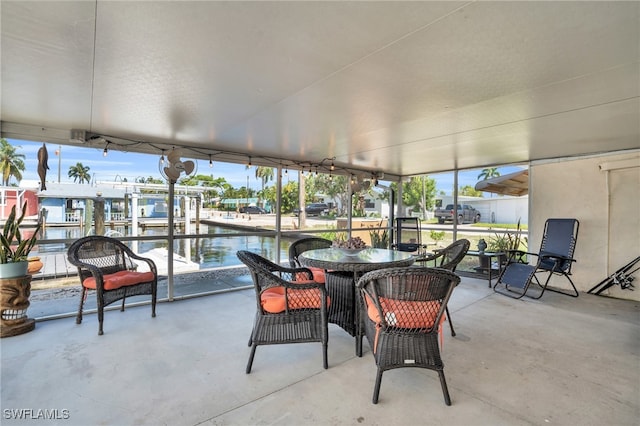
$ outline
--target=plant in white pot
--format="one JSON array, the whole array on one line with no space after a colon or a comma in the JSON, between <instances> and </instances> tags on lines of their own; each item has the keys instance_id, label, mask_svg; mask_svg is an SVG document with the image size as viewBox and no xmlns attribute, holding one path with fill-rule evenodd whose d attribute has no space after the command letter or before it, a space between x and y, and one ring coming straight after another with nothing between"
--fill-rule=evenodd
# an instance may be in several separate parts
<instances>
[{"instance_id":1,"label":"plant in white pot","mask_svg":"<svg viewBox=\"0 0 640 426\"><path fill-rule=\"evenodd\" d=\"M26 212L27 203L25 202L22 208L22 213L18 217L15 204L13 207L10 214L7 219L0 235L0 278L9 278L18 277L26 275L28 264L28 256L37 241L37 235L41 226L40 222L30 238L23 238L20 228Z\"/></svg>"}]
</instances>

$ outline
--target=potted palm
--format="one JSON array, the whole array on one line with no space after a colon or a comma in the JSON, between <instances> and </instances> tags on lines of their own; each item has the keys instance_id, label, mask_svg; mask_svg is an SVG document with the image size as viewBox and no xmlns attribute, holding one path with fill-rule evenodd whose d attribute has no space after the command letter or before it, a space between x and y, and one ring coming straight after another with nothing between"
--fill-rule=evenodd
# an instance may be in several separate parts
<instances>
[{"instance_id":1,"label":"potted palm","mask_svg":"<svg viewBox=\"0 0 640 426\"><path fill-rule=\"evenodd\" d=\"M0 237L0 279L20 277L26 275L28 267L28 255L33 248L37 240L37 234L42 224L38 224L33 234L30 238L23 238L20 228L26 212L27 203L25 202L22 208L22 213L18 217L15 204L13 207L10 214L6 221Z\"/></svg>"}]
</instances>

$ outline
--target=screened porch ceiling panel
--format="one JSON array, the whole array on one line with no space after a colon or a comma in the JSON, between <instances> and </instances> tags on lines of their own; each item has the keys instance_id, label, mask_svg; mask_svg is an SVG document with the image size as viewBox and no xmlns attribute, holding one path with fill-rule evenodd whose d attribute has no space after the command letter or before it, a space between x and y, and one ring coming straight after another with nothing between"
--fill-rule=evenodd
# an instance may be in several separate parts
<instances>
[{"instance_id":1,"label":"screened porch ceiling panel","mask_svg":"<svg viewBox=\"0 0 640 426\"><path fill-rule=\"evenodd\" d=\"M253 164L276 165L259 157L281 158L284 165L317 163L335 156L336 165L397 176L640 148L640 2L217 2L155 1L135 2L103 1L1 1L2 85L1 115L3 136L75 144L68 136L73 128L108 137L114 149L160 154L161 148L191 147L190 157L241 160L251 155ZM103 140L83 143L103 149ZM224 150L240 156L218 154Z\"/></svg>"}]
</instances>

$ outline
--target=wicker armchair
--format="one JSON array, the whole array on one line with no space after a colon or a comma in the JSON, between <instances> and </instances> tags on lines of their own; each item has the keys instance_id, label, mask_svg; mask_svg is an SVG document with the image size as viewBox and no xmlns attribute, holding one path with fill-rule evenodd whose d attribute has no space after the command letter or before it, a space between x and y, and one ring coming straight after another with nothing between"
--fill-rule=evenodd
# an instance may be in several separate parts
<instances>
[{"instance_id":1,"label":"wicker armchair","mask_svg":"<svg viewBox=\"0 0 640 426\"><path fill-rule=\"evenodd\" d=\"M470 246L470 241L466 239L459 239L443 249L437 250L435 253L419 259L419 263L428 264L425 266L433 266L455 272L458 265L465 256ZM450 313L447 306L446 312L446 316L449 322L452 337L456 335L451 319ZM433 264L429 265L428 262L433 262Z\"/></svg>"},{"instance_id":2,"label":"wicker armchair","mask_svg":"<svg viewBox=\"0 0 640 426\"><path fill-rule=\"evenodd\" d=\"M438 372L446 405L451 405L443 369L438 340L446 306L453 290L461 278L452 272L443 269L420 267L408 268L389 268L366 273L358 281L357 286L360 290L361 322L363 326L359 333L359 340L365 334L372 350L377 367L377 374L372 402L377 405L383 372L390 369L408 367L414 367L430 369Z\"/></svg>"},{"instance_id":3,"label":"wicker armchair","mask_svg":"<svg viewBox=\"0 0 640 426\"><path fill-rule=\"evenodd\" d=\"M245 373L250 374L257 346L262 345L293 343L320 342L323 348L323 367L327 370L328 329L327 312L328 300L324 285L313 281L313 276L309 268L289 268L278 265L259 255L246 251L238 251L237 256L249 269L253 278L256 296L257 311L249 343L251 351Z\"/></svg>"},{"instance_id":4,"label":"wicker armchair","mask_svg":"<svg viewBox=\"0 0 640 426\"><path fill-rule=\"evenodd\" d=\"M117 239L101 236L89 236L78 239L70 247L67 254L69 262L78 268L78 273L82 286L81 297L76 321L79 325L82 321L83 307L88 290L96 290L99 327L99 335L103 335L104 308L115 301L122 300L121 310L124 312L126 297L138 295L151 295L152 318L156 316L155 310L157 297L157 271L155 263L151 260L137 255L128 247ZM138 265L136 261L146 263L148 271L137 271Z\"/></svg>"}]
</instances>

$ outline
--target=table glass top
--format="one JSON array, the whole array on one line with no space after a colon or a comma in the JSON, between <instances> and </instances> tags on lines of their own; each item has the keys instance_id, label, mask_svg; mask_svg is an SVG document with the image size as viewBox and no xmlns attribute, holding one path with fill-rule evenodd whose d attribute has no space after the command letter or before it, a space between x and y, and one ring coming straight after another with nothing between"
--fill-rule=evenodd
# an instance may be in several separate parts
<instances>
[{"instance_id":1,"label":"table glass top","mask_svg":"<svg viewBox=\"0 0 640 426\"><path fill-rule=\"evenodd\" d=\"M374 248L367 248L354 255L347 255L342 251L336 248L325 248L306 251L300 255L300 257L314 261L341 263L356 263L371 264L395 262L408 260L414 258L410 253L393 250Z\"/></svg>"}]
</instances>

